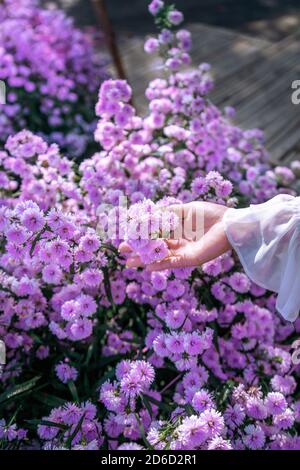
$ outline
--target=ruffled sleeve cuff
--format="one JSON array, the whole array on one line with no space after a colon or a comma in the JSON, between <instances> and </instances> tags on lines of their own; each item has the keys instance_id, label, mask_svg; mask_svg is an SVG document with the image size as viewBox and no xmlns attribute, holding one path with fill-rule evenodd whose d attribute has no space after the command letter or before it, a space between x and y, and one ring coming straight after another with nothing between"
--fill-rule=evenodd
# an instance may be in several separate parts
<instances>
[{"instance_id":1,"label":"ruffled sleeve cuff","mask_svg":"<svg viewBox=\"0 0 300 470\"><path fill-rule=\"evenodd\" d=\"M252 205L248 208L238 209L229 209L225 214L223 220L224 228L229 241L237 253L246 273L257 284L267 289L278 293L276 308L286 320L295 321L299 315L300 305L300 197L295 198L289 195L279 195L264 204Z\"/></svg>"}]
</instances>

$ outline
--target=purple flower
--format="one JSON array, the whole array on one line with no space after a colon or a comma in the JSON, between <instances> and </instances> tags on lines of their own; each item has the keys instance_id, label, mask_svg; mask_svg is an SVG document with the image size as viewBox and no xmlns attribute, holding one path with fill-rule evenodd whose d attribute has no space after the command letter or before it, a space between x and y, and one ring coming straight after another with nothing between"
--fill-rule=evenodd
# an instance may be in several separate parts
<instances>
[{"instance_id":1,"label":"purple flower","mask_svg":"<svg viewBox=\"0 0 300 470\"><path fill-rule=\"evenodd\" d=\"M133 447L142 439L141 428L154 449L186 450L203 449L299 449L299 439L295 432L300 413L295 393L298 369L293 366L291 341L300 329L300 323L285 324L276 313L276 295L256 286L249 280L235 256L230 251L198 269L173 269L160 272L126 267L126 257L115 253L122 240L145 265L162 260L169 255L167 240L178 227L179 218L167 207L193 201L217 203L233 207L263 202L282 192L294 193L296 165L293 170L273 169L268 162L260 130L242 130L228 120L233 110L222 111L212 104L208 95L213 86L208 63L193 69L190 65L191 34L184 30L162 29L170 20L177 24L182 15L158 1L151 2L151 11L157 18L159 33L148 42L149 50L162 46L164 78L153 78L146 91L149 106L144 118L138 114L131 103L132 90L125 80L107 80L101 86L96 107L98 125L81 110L93 108L86 100L100 75L89 64L90 57L85 36L76 32L63 15L42 10L27 0L6 0L0 4L1 25L0 40L1 77L9 83L8 103L1 120L2 133L10 136L0 155L0 285L0 337L5 342L7 363L2 372L2 386L26 382L41 361L56 373L51 387L74 380L82 371L84 396L94 378L112 377L99 387L100 404L70 402L52 410L42 419L58 424L59 428L40 424L37 433L43 449L102 449L102 421L105 429L105 449L114 450L123 445ZM93 132L102 149L77 165L64 156L56 144L47 144L43 138L25 130L14 135L10 125L27 126L29 114L18 97L21 91L43 98L38 102L51 138L82 152ZM12 400L11 410L16 422L0 421L1 446L22 445L27 433L18 427L19 417ZM67 350L78 371L68 359L62 360L61 352ZM125 195L129 207L118 207ZM15 34L20 28L21 17L23 35ZM114 221L118 229L109 231ZM173 407L168 413L165 403ZM31 432L29 446L35 438Z\"/></svg>"},{"instance_id":2,"label":"purple flower","mask_svg":"<svg viewBox=\"0 0 300 470\"><path fill-rule=\"evenodd\" d=\"M236 292L241 293L247 293L249 290L251 285L249 279L244 273L240 273L236 272L237 273L232 274L229 279L229 284Z\"/></svg>"},{"instance_id":3,"label":"purple flower","mask_svg":"<svg viewBox=\"0 0 300 470\"><path fill-rule=\"evenodd\" d=\"M148 363L145 361L135 361L137 362L133 363L132 370L130 373L136 375L139 379L143 386L147 388L151 385L154 380L155 374L154 368Z\"/></svg>"},{"instance_id":4,"label":"purple flower","mask_svg":"<svg viewBox=\"0 0 300 470\"><path fill-rule=\"evenodd\" d=\"M187 353L191 355L197 355L202 354L203 350L204 351L205 347L201 338L201 336L199 336L197 332L194 332L190 334L186 334L184 338L184 348Z\"/></svg>"},{"instance_id":5,"label":"purple flower","mask_svg":"<svg viewBox=\"0 0 300 470\"><path fill-rule=\"evenodd\" d=\"M175 354L179 354L184 352L184 339L183 335L177 334L171 334L166 336L165 342L168 349L170 353Z\"/></svg>"},{"instance_id":6,"label":"purple flower","mask_svg":"<svg viewBox=\"0 0 300 470\"><path fill-rule=\"evenodd\" d=\"M96 287L100 285L103 279L103 275L102 272L94 269L87 269L83 271L82 275L83 281L86 285L88 287Z\"/></svg>"},{"instance_id":7,"label":"purple flower","mask_svg":"<svg viewBox=\"0 0 300 470\"><path fill-rule=\"evenodd\" d=\"M205 390L200 390L195 393L192 400L192 405L195 411L199 413L201 413L207 409L212 407L213 405L213 401L209 393Z\"/></svg>"},{"instance_id":8,"label":"purple flower","mask_svg":"<svg viewBox=\"0 0 300 470\"><path fill-rule=\"evenodd\" d=\"M78 374L77 370L74 367L70 366L66 363L60 362L55 368L56 373L58 377L61 382L66 383L69 381L76 381Z\"/></svg>"},{"instance_id":9,"label":"purple flower","mask_svg":"<svg viewBox=\"0 0 300 470\"><path fill-rule=\"evenodd\" d=\"M22 215L21 220L22 224L30 231L35 232L40 231L43 227L45 223L43 215L38 209L26 209Z\"/></svg>"},{"instance_id":10,"label":"purple flower","mask_svg":"<svg viewBox=\"0 0 300 470\"><path fill-rule=\"evenodd\" d=\"M159 11L163 8L164 4L165 3L161 0L152 0L148 7L149 11L152 15L156 16Z\"/></svg>"},{"instance_id":11,"label":"purple flower","mask_svg":"<svg viewBox=\"0 0 300 470\"><path fill-rule=\"evenodd\" d=\"M208 444L207 450L232 450L232 446L230 442L229 441L222 438L222 437L216 436L218 437L214 437Z\"/></svg>"},{"instance_id":12,"label":"purple flower","mask_svg":"<svg viewBox=\"0 0 300 470\"><path fill-rule=\"evenodd\" d=\"M285 398L281 393L277 392L269 392L265 400L265 404L269 413L269 414L274 415L280 414L286 410L287 404Z\"/></svg>"},{"instance_id":13,"label":"purple flower","mask_svg":"<svg viewBox=\"0 0 300 470\"><path fill-rule=\"evenodd\" d=\"M80 239L80 246L81 246L83 250L94 252L100 247L100 243L99 239L96 235L92 234L88 234L86 235Z\"/></svg>"},{"instance_id":14,"label":"purple flower","mask_svg":"<svg viewBox=\"0 0 300 470\"><path fill-rule=\"evenodd\" d=\"M201 413L200 418L204 426L209 437L211 438L216 434L222 434L224 427L224 419L219 412L218 412L213 409L209 409Z\"/></svg>"},{"instance_id":15,"label":"purple flower","mask_svg":"<svg viewBox=\"0 0 300 470\"><path fill-rule=\"evenodd\" d=\"M51 265L45 266L42 272L43 279L45 283L52 284L58 284L61 282L62 278L62 271L58 266L53 264L54 265Z\"/></svg>"},{"instance_id":16,"label":"purple flower","mask_svg":"<svg viewBox=\"0 0 300 470\"><path fill-rule=\"evenodd\" d=\"M7 230L6 234L7 240L17 244L23 244L29 238L29 234L28 233L23 227L15 225L11 225L9 229Z\"/></svg>"},{"instance_id":17,"label":"purple flower","mask_svg":"<svg viewBox=\"0 0 300 470\"><path fill-rule=\"evenodd\" d=\"M144 49L146 53L150 54L158 51L160 45L158 40L154 38L148 38L144 45Z\"/></svg>"},{"instance_id":18,"label":"purple flower","mask_svg":"<svg viewBox=\"0 0 300 470\"><path fill-rule=\"evenodd\" d=\"M184 18L182 13L180 11L176 10L171 10L168 14L168 16L167 17L171 24L172 23L174 25L178 25L182 22Z\"/></svg>"},{"instance_id":19,"label":"purple flower","mask_svg":"<svg viewBox=\"0 0 300 470\"><path fill-rule=\"evenodd\" d=\"M247 401L246 406L246 412L248 416L253 418L256 420L262 420L266 418L268 414L267 408L266 407L262 399L261 399L253 397Z\"/></svg>"},{"instance_id":20,"label":"purple flower","mask_svg":"<svg viewBox=\"0 0 300 470\"><path fill-rule=\"evenodd\" d=\"M88 317L92 315L96 312L97 308L97 305L95 301L91 296L82 294L77 300L78 304L78 309L81 315Z\"/></svg>"},{"instance_id":21,"label":"purple flower","mask_svg":"<svg viewBox=\"0 0 300 470\"><path fill-rule=\"evenodd\" d=\"M280 414L276 414L273 418L273 422L275 426L276 426L280 429L287 429L293 426L295 420L295 416L292 410L288 408L284 412Z\"/></svg>"},{"instance_id":22,"label":"purple flower","mask_svg":"<svg viewBox=\"0 0 300 470\"><path fill-rule=\"evenodd\" d=\"M92 324L91 320L83 318L79 318L74 321L70 326L71 339L75 341L85 339L92 335Z\"/></svg>"}]
</instances>

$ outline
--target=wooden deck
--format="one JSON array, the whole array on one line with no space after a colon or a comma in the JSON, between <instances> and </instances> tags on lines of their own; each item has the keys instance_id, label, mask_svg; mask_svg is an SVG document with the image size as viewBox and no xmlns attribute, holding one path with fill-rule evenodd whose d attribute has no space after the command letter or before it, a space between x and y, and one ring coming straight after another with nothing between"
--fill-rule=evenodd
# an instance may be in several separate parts
<instances>
[{"instance_id":1,"label":"wooden deck","mask_svg":"<svg viewBox=\"0 0 300 470\"><path fill-rule=\"evenodd\" d=\"M292 160L300 159L300 106L292 104L291 98L292 90L291 85L293 81L300 78L300 32L275 43L239 34L225 29L207 26L200 24L193 24L189 26L193 36L193 47L192 54L193 62L197 65L202 62L208 62L212 65L212 69L215 80L215 89L211 94L212 101L221 107L229 105L235 107L237 112L235 122L243 128L261 127L264 131L266 138L266 146L270 154L270 159L275 163L287 163ZM155 57L146 55L143 50L143 38L135 36L131 37L123 36L119 42L126 72L129 80L135 92L134 101L140 112L145 112L147 104L144 93L148 81L160 74L160 60Z\"/></svg>"}]
</instances>

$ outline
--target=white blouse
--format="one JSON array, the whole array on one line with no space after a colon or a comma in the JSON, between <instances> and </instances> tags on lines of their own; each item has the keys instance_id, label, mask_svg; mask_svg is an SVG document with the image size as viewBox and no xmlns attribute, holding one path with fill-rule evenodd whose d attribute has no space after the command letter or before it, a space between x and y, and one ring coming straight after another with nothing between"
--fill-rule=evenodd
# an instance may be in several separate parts
<instances>
[{"instance_id":1,"label":"white blouse","mask_svg":"<svg viewBox=\"0 0 300 470\"><path fill-rule=\"evenodd\" d=\"M246 273L257 284L267 289L278 293L276 308L286 320L295 321L299 315L300 305L300 197L295 197L288 195L279 195L265 203L257 205L252 205L248 208L227 210L223 219L224 228L230 243L238 255Z\"/></svg>"}]
</instances>

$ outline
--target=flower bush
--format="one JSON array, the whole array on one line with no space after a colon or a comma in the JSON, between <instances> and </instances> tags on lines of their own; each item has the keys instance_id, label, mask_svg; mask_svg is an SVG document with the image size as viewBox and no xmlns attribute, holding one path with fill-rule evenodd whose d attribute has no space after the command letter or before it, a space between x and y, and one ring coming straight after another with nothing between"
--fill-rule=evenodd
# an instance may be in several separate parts
<instances>
[{"instance_id":1,"label":"flower bush","mask_svg":"<svg viewBox=\"0 0 300 470\"><path fill-rule=\"evenodd\" d=\"M0 140L3 144L9 135L18 131L25 127L46 137L49 141L58 143L73 157L81 156L90 149L95 122L93 108L99 83L107 77L104 58L96 56L91 39L75 28L71 20L60 10L48 10L41 8L37 0L4 0L0 6L1 29L0 34L0 55L1 65L0 78L7 84L7 105L1 106L0 123Z\"/></svg>"},{"instance_id":2,"label":"flower bush","mask_svg":"<svg viewBox=\"0 0 300 470\"><path fill-rule=\"evenodd\" d=\"M300 371L293 363L291 345L300 329L300 322L287 323L275 312L275 295L254 284L246 275L234 254L229 252L197 269L177 269L159 272L128 268L116 249L124 237L149 262L164 254L164 247L157 238L144 244L144 238L118 233L108 239L102 236L113 214L118 219L123 214L118 202L125 196L131 204L127 214L136 229L143 220L155 230L157 220L170 204L195 200L212 201L233 206L262 202L280 192L292 193L298 167L273 169L268 161L261 130L241 130L230 121L234 110L226 108L225 114L210 102L208 94L213 86L207 63L191 69L189 52L192 40L188 31L175 29L182 20L182 14L160 0L153 0L149 7L159 28L158 37L147 39L146 52L161 51L167 76L151 81L146 92L149 102L149 114L142 119L130 104L131 88L123 81L108 80L101 86L96 111L99 118L94 137L103 149L77 166L61 155L56 144L49 145L27 130L9 138L1 155L1 198L0 221L1 249L0 334L7 346L7 363L2 376L0 441L3 448L38 445L46 449L299 449L300 404L296 379ZM169 218L167 227L174 228L177 220Z\"/></svg>"}]
</instances>

